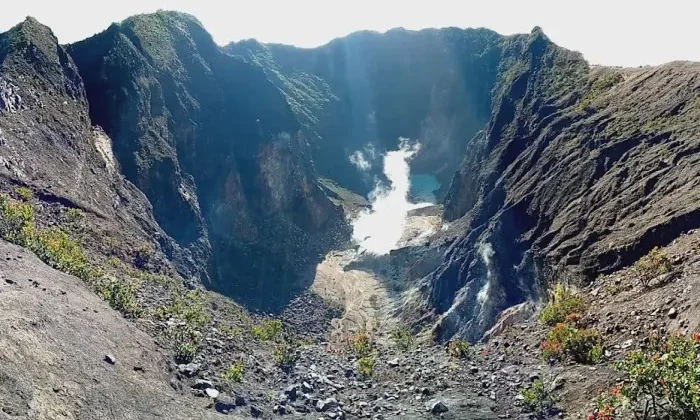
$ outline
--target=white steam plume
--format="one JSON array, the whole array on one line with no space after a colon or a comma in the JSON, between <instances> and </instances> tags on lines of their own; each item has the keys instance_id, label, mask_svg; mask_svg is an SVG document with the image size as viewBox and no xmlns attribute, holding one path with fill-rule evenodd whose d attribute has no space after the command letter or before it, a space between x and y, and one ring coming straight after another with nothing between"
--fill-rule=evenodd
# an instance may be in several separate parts
<instances>
[{"instance_id":1,"label":"white steam plume","mask_svg":"<svg viewBox=\"0 0 700 420\"><path fill-rule=\"evenodd\" d=\"M378 181L375 188L369 196L371 208L360 213L353 223L353 238L360 246L360 251L364 251L378 255L388 254L391 250L395 249L403 234L407 216L410 210L428 205L429 203L414 204L408 200L410 188L410 173L409 160L418 152L420 145L416 143L411 145L407 139L401 139L399 150L388 152L384 157L384 173L389 181L390 186Z\"/></svg>"}]
</instances>

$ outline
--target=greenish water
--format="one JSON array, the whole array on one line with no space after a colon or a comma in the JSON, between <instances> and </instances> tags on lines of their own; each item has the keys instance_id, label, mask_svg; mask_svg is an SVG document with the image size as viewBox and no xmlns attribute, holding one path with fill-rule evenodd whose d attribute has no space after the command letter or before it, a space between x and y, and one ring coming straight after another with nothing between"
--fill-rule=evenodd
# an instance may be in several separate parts
<instances>
[{"instance_id":1,"label":"greenish water","mask_svg":"<svg viewBox=\"0 0 700 420\"><path fill-rule=\"evenodd\" d=\"M440 189L441 185L436 178L436 177L430 174L416 174L410 176L410 193L409 191L410 201L417 203L426 203L436 204L437 201L435 193Z\"/></svg>"}]
</instances>

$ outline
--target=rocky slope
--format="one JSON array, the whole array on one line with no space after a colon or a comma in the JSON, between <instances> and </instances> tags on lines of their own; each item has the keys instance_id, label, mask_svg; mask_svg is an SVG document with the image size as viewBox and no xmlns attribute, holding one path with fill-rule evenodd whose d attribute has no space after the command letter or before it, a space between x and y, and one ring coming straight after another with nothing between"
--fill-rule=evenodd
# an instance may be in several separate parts
<instances>
[{"instance_id":1,"label":"rocky slope","mask_svg":"<svg viewBox=\"0 0 700 420\"><path fill-rule=\"evenodd\" d=\"M672 63L661 67L633 69L591 68L581 57L555 46L538 30L529 36L513 40L506 53L515 63L502 65L502 91L495 91L493 116L481 135L469 144L463 166L455 177L445 203L445 217L449 220L460 218L464 231L447 249L445 262L431 275L430 300L440 313L448 313L439 326L438 335L446 337L456 334L476 339L491 325L500 309L537 297L541 282L560 280L543 274L553 267L562 267L584 283L633 263L656 246L664 246L681 234L697 227L697 93L700 67L693 63ZM477 297L483 289L488 305L478 305Z\"/></svg>"}]
</instances>

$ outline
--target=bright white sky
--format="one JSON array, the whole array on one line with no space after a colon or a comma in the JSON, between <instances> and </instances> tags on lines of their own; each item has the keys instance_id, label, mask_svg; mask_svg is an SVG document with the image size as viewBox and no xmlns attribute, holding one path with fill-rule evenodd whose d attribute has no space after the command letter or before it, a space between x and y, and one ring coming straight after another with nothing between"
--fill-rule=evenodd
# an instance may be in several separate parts
<instances>
[{"instance_id":1,"label":"bright white sky","mask_svg":"<svg viewBox=\"0 0 700 420\"><path fill-rule=\"evenodd\" d=\"M332 39L360 29L383 31L399 26L409 29L450 26L465 27L487 27L503 34L528 32L537 24L559 45L582 52L589 61L596 64L632 66L646 64L657 64L674 60L700 60L700 27L697 23L700 2L689 0L478 0L166 0L4 0L0 17L0 33L31 15L52 28L63 44L85 38L106 28L111 22L120 21L133 14L163 9L184 11L197 16L220 44L242 39L255 38L263 42L276 42L308 47L324 44Z\"/></svg>"}]
</instances>

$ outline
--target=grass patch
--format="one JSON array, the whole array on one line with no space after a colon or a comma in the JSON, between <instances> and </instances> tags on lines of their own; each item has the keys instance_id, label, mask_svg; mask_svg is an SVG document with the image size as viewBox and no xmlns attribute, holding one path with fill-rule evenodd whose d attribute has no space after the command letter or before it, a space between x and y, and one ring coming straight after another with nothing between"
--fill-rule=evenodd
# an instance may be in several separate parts
<instances>
[{"instance_id":1,"label":"grass patch","mask_svg":"<svg viewBox=\"0 0 700 420\"><path fill-rule=\"evenodd\" d=\"M221 376L222 379L228 382L240 383L244 381L243 380L245 368L242 362L239 361L232 365L228 367L228 368Z\"/></svg>"},{"instance_id":2,"label":"grass patch","mask_svg":"<svg viewBox=\"0 0 700 420\"><path fill-rule=\"evenodd\" d=\"M252 335L256 338L263 341L270 341L275 340L281 337L282 333L282 322L279 320L270 320L262 323L263 324L257 325L252 327Z\"/></svg>"},{"instance_id":3,"label":"grass patch","mask_svg":"<svg viewBox=\"0 0 700 420\"><path fill-rule=\"evenodd\" d=\"M226 337L230 339L234 339L238 338L242 336L242 331L238 328L232 326L226 325L222 325L218 327L219 332Z\"/></svg>"},{"instance_id":4,"label":"grass patch","mask_svg":"<svg viewBox=\"0 0 700 420\"><path fill-rule=\"evenodd\" d=\"M551 326L561 323L566 322L568 317L573 314L581 314L586 310L586 306L582 297L576 293L570 288L558 283L550 297L550 301L541 313L539 319L543 324Z\"/></svg>"}]
</instances>

